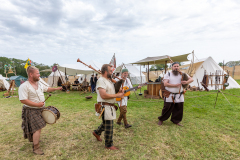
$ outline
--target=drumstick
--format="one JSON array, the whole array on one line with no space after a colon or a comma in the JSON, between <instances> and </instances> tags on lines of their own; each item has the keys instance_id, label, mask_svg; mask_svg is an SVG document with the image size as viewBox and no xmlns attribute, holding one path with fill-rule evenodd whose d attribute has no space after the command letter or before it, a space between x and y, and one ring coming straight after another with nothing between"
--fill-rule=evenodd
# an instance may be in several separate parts
<instances>
[{"instance_id":1,"label":"drumstick","mask_svg":"<svg viewBox=\"0 0 240 160\"><path fill-rule=\"evenodd\" d=\"M102 115L105 109L106 108L103 108L101 113L99 117L99 120Z\"/></svg>"},{"instance_id":2,"label":"drumstick","mask_svg":"<svg viewBox=\"0 0 240 160\"><path fill-rule=\"evenodd\" d=\"M49 96L45 99L44 103L51 95L50 93Z\"/></svg>"}]
</instances>

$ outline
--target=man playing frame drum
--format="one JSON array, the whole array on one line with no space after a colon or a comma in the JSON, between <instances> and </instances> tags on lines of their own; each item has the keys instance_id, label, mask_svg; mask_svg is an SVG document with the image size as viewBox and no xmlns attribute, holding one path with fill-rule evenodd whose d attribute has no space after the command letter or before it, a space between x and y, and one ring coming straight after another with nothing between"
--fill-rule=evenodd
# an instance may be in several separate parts
<instances>
[{"instance_id":1,"label":"man playing frame drum","mask_svg":"<svg viewBox=\"0 0 240 160\"><path fill-rule=\"evenodd\" d=\"M114 103L116 103L115 97L116 98L123 98L124 96L123 90L119 90L121 91L115 95L115 90L113 82L111 80L111 76L113 72L112 67L112 66L108 64L104 64L101 69L102 77L98 79L96 88L97 96L97 101L104 109L102 116L102 122L98 129L94 130L93 134L99 142L103 140L100 137L102 131L105 131L104 135L105 141L105 148L112 150L117 150L119 149L114 146L113 145L113 120L116 119L116 111Z\"/></svg>"},{"instance_id":2,"label":"man playing frame drum","mask_svg":"<svg viewBox=\"0 0 240 160\"><path fill-rule=\"evenodd\" d=\"M45 100L43 91L44 92L51 92L57 90L61 90L62 88L63 87L55 88L49 88L44 85L40 84L38 81L40 76L38 68L37 68L33 66L29 66L27 69L28 79L29 80L20 85L19 90L19 100L24 104L22 110L22 127L24 134L24 138L30 140L28 141L33 142L33 151L35 154L42 155L44 154L42 150L40 148L39 143L41 131L42 128L46 126L46 123L43 118L41 113L44 108L44 102Z\"/></svg>"}]
</instances>

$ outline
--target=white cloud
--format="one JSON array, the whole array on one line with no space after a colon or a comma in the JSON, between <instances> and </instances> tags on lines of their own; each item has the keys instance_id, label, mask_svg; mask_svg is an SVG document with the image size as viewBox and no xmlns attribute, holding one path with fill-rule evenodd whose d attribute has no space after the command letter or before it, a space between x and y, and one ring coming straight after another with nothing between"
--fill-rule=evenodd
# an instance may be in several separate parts
<instances>
[{"instance_id":1,"label":"white cloud","mask_svg":"<svg viewBox=\"0 0 240 160\"><path fill-rule=\"evenodd\" d=\"M161 0L145 1L114 0L110 1L102 0L97 1L87 0L38 1L17 0L5 1L1 1L0 12L0 56L4 56L25 59L28 57L40 63L44 63L50 65L56 62L60 64L75 62L77 58L87 61L93 59L103 63L108 63L115 52L118 65L122 62L126 63L133 62L148 56L166 55L167 54L173 56L190 52L194 49L196 54L200 59L211 55L217 62L223 60L227 61L239 59L236 55L239 51L240 31L239 33L240 23L239 17L240 15L240 2L232 0L207 0L199 1L185 0L165 1Z\"/></svg>"}]
</instances>

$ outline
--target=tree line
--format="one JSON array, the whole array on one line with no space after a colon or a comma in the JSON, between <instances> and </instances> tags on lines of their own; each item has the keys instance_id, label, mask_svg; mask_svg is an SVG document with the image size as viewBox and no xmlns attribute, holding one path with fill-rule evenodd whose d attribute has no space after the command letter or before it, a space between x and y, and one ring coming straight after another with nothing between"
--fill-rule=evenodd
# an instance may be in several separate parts
<instances>
[{"instance_id":1,"label":"tree line","mask_svg":"<svg viewBox=\"0 0 240 160\"><path fill-rule=\"evenodd\" d=\"M231 67L240 65L240 60L238 61L230 61L224 64L224 66L226 66ZM219 64L219 66L223 66L223 62L219 62L218 66Z\"/></svg>"},{"instance_id":2,"label":"tree line","mask_svg":"<svg viewBox=\"0 0 240 160\"><path fill-rule=\"evenodd\" d=\"M10 64L11 65L13 72L14 70L16 71L16 75L20 75L24 77L27 77L26 69L24 67L27 61L27 59L25 60L16 59L14 58L0 57L0 74L5 77L6 74L4 72L4 66L7 65L7 73L9 69ZM38 67L39 71L46 69L49 69L53 66L49 66L41 63L40 64L33 61L32 62L32 66ZM40 72L41 77L45 77L49 75L51 73L49 72ZM15 73L11 73L7 75L8 77L15 76Z\"/></svg>"}]
</instances>

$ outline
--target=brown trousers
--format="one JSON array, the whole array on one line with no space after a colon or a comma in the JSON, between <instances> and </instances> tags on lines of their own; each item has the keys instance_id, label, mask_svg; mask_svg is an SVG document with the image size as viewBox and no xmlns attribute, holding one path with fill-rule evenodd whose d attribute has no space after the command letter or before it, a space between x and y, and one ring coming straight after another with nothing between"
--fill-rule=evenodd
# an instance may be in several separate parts
<instances>
[{"instance_id":1,"label":"brown trousers","mask_svg":"<svg viewBox=\"0 0 240 160\"><path fill-rule=\"evenodd\" d=\"M179 103L175 103L175 104L171 102L165 102L164 100L164 106L162 110L162 115L157 118L161 121L164 121L168 119L171 115L171 121L176 124L182 121L183 113L183 104L184 104L183 102Z\"/></svg>"},{"instance_id":2,"label":"brown trousers","mask_svg":"<svg viewBox=\"0 0 240 160\"><path fill-rule=\"evenodd\" d=\"M119 107L120 109L120 114L117 122L120 123L123 118L124 124L125 125L127 125L127 123L128 125L126 116L127 110L127 106L123 106Z\"/></svg>"}]
</instances>

